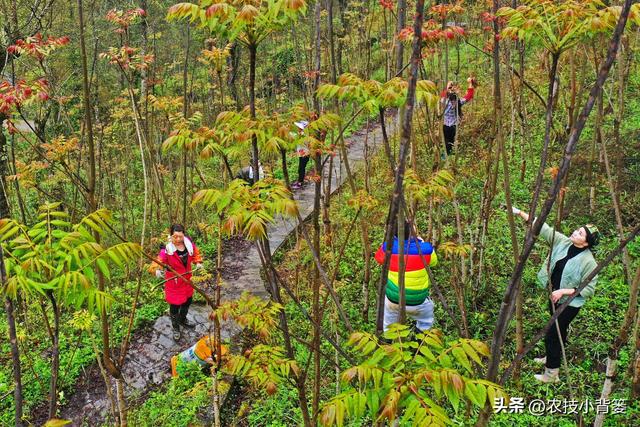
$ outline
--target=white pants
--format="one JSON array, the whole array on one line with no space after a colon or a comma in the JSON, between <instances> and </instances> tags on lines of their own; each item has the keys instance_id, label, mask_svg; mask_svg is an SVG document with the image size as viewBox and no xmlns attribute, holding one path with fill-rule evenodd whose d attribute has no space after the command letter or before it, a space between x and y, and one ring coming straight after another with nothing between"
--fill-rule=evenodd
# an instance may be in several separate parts
<instances>
[{"instance_id":1,"label":"white pants","mask_svg":"<svg viewBox=\"0 0 640 427\"><path fill-rule=\"evenodd\" d=\"M429 330L432 326L434 321L434 307L432 301L428 296L422 304L413 306L406 305L406 315L416 321L416 327L422 331ZM384 331L387 331L390 325L399 321L400 313L400 305L392 302L385 296L385 300L383 324Z\"/></svg>"}]
</instances>

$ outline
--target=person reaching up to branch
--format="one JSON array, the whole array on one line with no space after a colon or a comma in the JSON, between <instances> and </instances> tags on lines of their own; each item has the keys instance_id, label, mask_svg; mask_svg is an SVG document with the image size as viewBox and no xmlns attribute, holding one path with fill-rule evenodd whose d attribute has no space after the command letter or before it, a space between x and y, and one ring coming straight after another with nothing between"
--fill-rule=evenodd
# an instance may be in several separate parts
<instances>
[{"instance_id":1,"label":"person reaching up to branch","mask_svg":"<svg viewBox=\"0 0 640 427\"><path fill-rule=\"evenodd\" d=\"M429 294L429 277L425 265L433 266L437 264L437 257L432 245L419 238L411 237L409 224L405 223L404 229L405 287L406 315L415 320L417 330L424 331L431 329L434 321L434 306ZM399 247L398 228L396 227L389 268L385 299L383 328L386 332L390 325L399 321L400 317L399 260ZM384 242L375 254L376 261L382 265L385 257L386 242Z\"/></svg>"},{"instance_id":2,"label":"person reaching up to branch","mask_svg":"<svg viewBox=\"0 0 640 427\"><path fill-rule=\"evenodd\" d=\"M588 224L578 228L569 236L565 236L545 223L542 227L540 234L545 241L551 245L551 251L538 273L539 287L551 287L549 306L551 314L570 296L574 295L581 283L597 266L592 250L599 242L600 233L594 225ZM593 296L597 280L596 275L590 282L559 316L557 320L557 324L550 328L545 337L545 357L533 359L537 363L545 365L545 370L543 374L535 375L536 379L544 383L559 382L559 369L562 357L562 346L566 346L567 340L567 333L570 322L574 319L587 299ZM513 213L528 222L530 215L513 206Z\"/></svg>"},{"instance_id":3,"label":"person reaching up to branch","mask_svg":"<svg viewBox=\"0 0 640 427\"><path fill-rule=\"evenodd\" d=\"M463 97L460 97L458 85L451 81L448 82L447 87L441 94L441 104L443 108L443 131L447 156L451 154L455 144L457 128L463 115L462 106L473 99L476 84L476 80L472 77L467 78L468 86L466 93Z\"/></svg>"},{"instance_id":4,"label":"person reaching up to branch","mask_svg":"<svg viewBox=\"0 0 640 427\"><path fill-rule=\"evenodd\" d=\"M235 175L235 179L241 179L245 181L250 186L253 182L253 166L245 166ZM259 169L258 180L264 179L264 171L261 162L259 162Z\"/></svg>"}]
</instances>

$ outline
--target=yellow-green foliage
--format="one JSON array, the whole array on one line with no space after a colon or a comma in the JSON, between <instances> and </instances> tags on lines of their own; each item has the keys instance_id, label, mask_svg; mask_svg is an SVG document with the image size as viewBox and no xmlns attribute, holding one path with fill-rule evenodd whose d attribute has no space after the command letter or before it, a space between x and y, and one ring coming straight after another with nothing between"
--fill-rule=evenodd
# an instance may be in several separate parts
<instances>
[{"instance_id":1,"label":"yellow-green foliage","mask_svg":"<svg viewBox=\"0 0 640 427\"><path fill-rule=\"evenodd\" d=\"M213 209L219 216L224 209L226 218L225 229L232 234L240 232L249 239L254 240L266 237L267 226L274 222L275 215L282 215L292 217L296 215L298 211L297 203L291 198L290 193L281 181L270 178L266 178L250 186L241 180L235 180L231 182L226 190L211 189L201 190L194 195L193 204L200 204Z\"/></svg>"},{"instance_id":2,"label":"yellow-green foliage","mask_svg":"<svg viewBox=\"0 0 640 427\"><path fill-rule=\"evenodd\" d=\"M291 376L299 374L299 368L295 360L287 358L284 351L281 347L260 343L240 355L230 355L223 369L230 374L242 376L246 380L255 388L264 389L270 394L276 393L277 385ZM238 301L232 301L221 305L214 313L221 319L227 319L231 318L240 325L257 334L260 339L267 340L277 328L278 316L283 307L279 304L263 300L244 292Z\"/></svg>"},{"instance_id":3,"label":"yellow-green foliage","mask_svg":"<svg viewBox=\"0 0 640 427\"><path fill-rule=\"evenodd\" d=\"M391 79L383 84L375 80L364 81L359 77L350 73L344 73L338 79L337 84L324 84L319 87L317 93L320 98L327 99L337 99L343 101L351 101L361 105L371 113L377 112L379 108L398 107L406 103L407 89L408 85L407 81L398 77ZM418 101L425 102L429 107L434 108L439 100L435 83L428 80L419 80L416 87L416 96Z\"/></svg>"},{"instance_id":4,"label":"yellow-green foliage","mask_svg":"<svg viewBox=\"0 0 640 427\"><path fill-rule=\"evenodd\" d=\"M88 215L75 224L69 223L69 215L60 209L60 203L51 203L42 206L38 215L39 222L31 226L27 226L10 219L0 219L0 241L3 245L7 282L1 292L15 299L18 293L28 297L43 295L48 291L53 292L58 299L69 303L80 309L84 304L91 313L98 312L109 305L112 299L107 293L101 291L95 286L98 270L108 280L111 276L109 263L122 267L139 259L142 250L138 244L127 242L109 246L100 243L96 237L108 234L110 227L111 215L109 211L102 209Z\"/></svg>"},{"instance_id":5,"label":"yellow-green foliage","mask_svg":"<svg viewBox=\"0 0 640 427\"><path fill-rule=\"evenodd\" d=\"M502 31L502 37L523 39L528 41L534 39L539 40L549 52L558 54L574 46L587 37L600 33L609 31L615 26L621 11L621 6L606 6L604 2L598 0L554 2L549 0L526 0L524 4L516 8L504 7L499 9L497 15L507 19L507 25ZM630 16L630 22L638 25L640 21L640 5L634 4Z\"/></svg>"},{"instance_id":6,"label":"yellow-green foliage","mask_svg":"<svg viewBox=\"0 0 640 427\"><path fill-rule=\"evenodd\" d=\"M346 420L367 417L378 422L387 421L391 424L396 419L413 426L444 425L452 423L443 405L450 404L457 412L463 399L482 409L487 401L493 402L495 396L506 396L500 386L487 381L473 378L476 374L473 365L482 366L482 356L489 356L489 348L480 341L469 339L459 339L447 344L443 343L440 331L434 330L418 334L415 341L408 339L410 331L406 325L394 324L384 336L392 340L392 344L381 344L374 335L362 332L352 334L348 343L363 359L361 363L346 370L342 373L343 392L330 400L322 408L321 423L326 426L343 426Z\"/></svg>"},{"instance_id":7,"label":"yellow-green foliage","mask_svg":"<svg viewBox=\"0 0 640 427\"><path fill-rule=\"evenodd\" d=\"M188 19L199 26L207 29L221 38L237 39L244 44L256 46L273 31L283 27L305 13L307 5L305 0L200 0L199 4L185 2L176 4L169 8L167 19L171 20L178 19Z\"/></svg>"}]
</instances>

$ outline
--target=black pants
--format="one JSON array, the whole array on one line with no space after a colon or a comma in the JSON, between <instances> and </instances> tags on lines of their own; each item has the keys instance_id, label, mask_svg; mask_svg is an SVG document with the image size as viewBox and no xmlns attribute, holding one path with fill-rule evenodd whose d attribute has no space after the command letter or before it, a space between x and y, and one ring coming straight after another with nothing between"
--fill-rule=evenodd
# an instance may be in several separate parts
<instances>
[{"instance_id":1,"label":"black pants","mask_svg":"<svg viewBox=\"0 0 640 427\"><path fill-rule=\"evenodd\" d=\"M451 126L443 125L443 131L445 142L447 155L450 155L453 149L455 141L456 133L456 125Z\"/></svg>"},{"instance_id":2,"label":"black pants","mask_svg":"<svg viewBox=\"0 0 640 427\"><path fill-rule=\"evenodd\" d=\"M308 156L303 156L299 157L298 170L298 180L297 180L301 185L304 181L304 180L306 172L306 168L308 161L309 163L310 156L306 155Z\"/></svg>"},{"instance_id":3,"label":"black pants","mask_svg":"<svg viewBox=\"0 0 640 427\"><path fill-rule=\"evenodd\" d=\"M170 315L173 327L175 328L179 326L179 321L185 321L188 312L192 299L190 296L184 304L178 305L170 304Z\"/></svg>"},{"instance_id":4,"label":"black pants","mask_svg":"<svg viewBox=\"0 0 640 427\"><path fill-rule=\"evenodd\" d=\"M550 369L555 369L560 367L562 356L562 350L555 323L554 323L547 333L545 337L546 363L546 367ZM569 305L560 315L557 320L565 348L567 343L567 333L570 322L576 317L580 309ZM561 305L555 304L556 310ZM549 310L552 310L550 301L549 306Z\"/></svg>"}]
</instances>

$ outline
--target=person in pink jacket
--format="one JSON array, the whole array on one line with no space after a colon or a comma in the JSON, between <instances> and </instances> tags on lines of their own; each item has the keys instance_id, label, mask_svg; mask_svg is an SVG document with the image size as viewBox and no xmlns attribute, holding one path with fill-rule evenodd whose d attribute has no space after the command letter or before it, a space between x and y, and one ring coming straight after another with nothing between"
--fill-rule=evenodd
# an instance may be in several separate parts
<instances>
[{"instance_id":1,"label":"person in pink jacket","mask_svg":"<svg viewBox=\"0 0 640 427\"><path fill-rule=\"evenodd\" d=\"M192 241L184 235L185 229L181 224L173 224L170 229L170 240L159 253L155 262L149 270L155 271L156 277L165 279L165 299L170 305L170 314L173 330L173 338L177 341L181 338L180 325L193 330L196 326L187 320L187 315L194 291L189 282L192 276L192 268L202 268L202 259L198 249ZM167 264L171 269L163 267Z\"/></svg>"}]
</instances>

